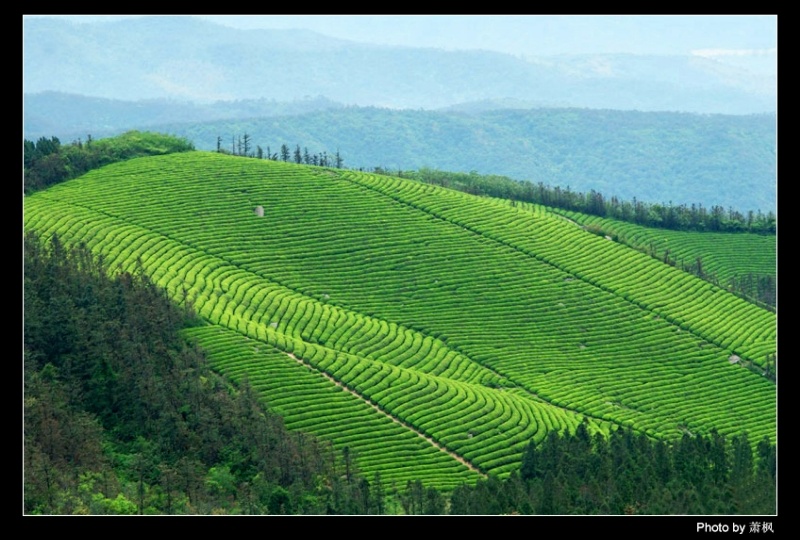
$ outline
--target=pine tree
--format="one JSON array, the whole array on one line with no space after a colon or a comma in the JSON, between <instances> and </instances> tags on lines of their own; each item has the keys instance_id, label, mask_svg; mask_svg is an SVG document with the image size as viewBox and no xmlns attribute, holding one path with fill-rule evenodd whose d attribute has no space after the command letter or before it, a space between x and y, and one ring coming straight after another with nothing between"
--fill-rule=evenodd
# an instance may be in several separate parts
<instances>
[{"instance_id":1,"label":"pine tree","mask_svg":"<svg viewBox=\"0 0 800 540\"><path fill-rule=\"evenodd\" d=\"M243 139L243 155L249 157L250 157L250 146L251 136L246 133L245 132Z\"/></svg>"}]
</instances>

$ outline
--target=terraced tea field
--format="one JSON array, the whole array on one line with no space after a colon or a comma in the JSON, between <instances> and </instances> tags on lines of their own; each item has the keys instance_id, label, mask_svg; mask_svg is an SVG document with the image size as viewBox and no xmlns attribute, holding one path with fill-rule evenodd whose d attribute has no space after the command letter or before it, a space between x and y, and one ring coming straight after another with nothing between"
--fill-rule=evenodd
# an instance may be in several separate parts
<instances>
[{"instance_id":1,"label":"terraced tea field","mask_svg":"<svg viewBox=\"0 0 800 540\"><path fill-rule=\"evenodd\" d=\"M630 223L572 212L560 210L558 212L569 217L582 225L596 225L609 234L617 235L624 243L642 249L651 248L660 255L669 249L670 258L677 261L680 266L681 261L691 264L701 257L704 270L708 273L716 275L721 284L727 283L731 277L749 274L776 277L776 235L764 235L744 233L733 233L710 232L699 234L688 232L644 227Z\"/></svg>"},{"instance_id":2,"label":"terraced tea field","mask_svg":"<svg viewBox=\"0 0 800 540\"><path fill-rule=\"evenodd\" d=\"M144 270L178 302L190 301L209 325L186 332L208 350L213 365L234 380L246 377L291 428L306 431L351 450L361 471L401 485L413 478L447 489L489 473L505 476L518 467L522 451L530 440L541 440L549 430L571 430L584 420L593 433L622 425L668 440L688 432L748 433L751 441L776 436L775 385L746 366L776 352L776 315L630 248L598 237L544 210L533 211L428 185L368 174L197 152L141 159L112 165L25 199L24 226L46 235L57 233L67 242L83 242L113 266L126 271Z\"/></svg>"}]
</instances>

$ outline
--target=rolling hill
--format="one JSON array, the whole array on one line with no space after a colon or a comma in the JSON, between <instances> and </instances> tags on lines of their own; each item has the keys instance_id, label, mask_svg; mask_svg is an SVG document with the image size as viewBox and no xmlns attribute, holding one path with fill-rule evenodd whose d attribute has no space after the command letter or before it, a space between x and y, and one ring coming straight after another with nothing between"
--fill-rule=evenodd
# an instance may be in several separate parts
<instances>
[{"instance_id":1,"label":"rolling hill","mask_svg":"<svg viewBox=\"0 0 800 540\"><path fill-rule=\"evenodd\" d=\"M206 349L215 368L234 380L247 379L270 407L283 415L289 428L306 430L350 450L366 475L379 471L387 483L419 479L446 490L489 474L506 476L518 468L525 445L553 431L573 430L584 421L592 434L626 426L660 440L673 440L685 433L748 433L751 441L776 438L776 387L761 372L767 357L776 353L776 315L624 245L585 231L581 226L543 207L519 207L407 180L359 172L242 158L209 152L192 152L118 162L25 198L24 228L86 245L116 269L145 272L177 302L191 305L208 324L185 332Z\"/></svg>"},{"instance_id":2,"label":"rolling hill","mask_svg":"<svg viewBox=\"0 0 800 540\"><path fill-rule=\"evenodd\" d=\"M425 168L496 175L584 192L595 190L606 196L665 204L733 207L740 212L777 210L777 145L776 116L772 114L743 116L564 108L500 109L473 112L451 111L395 110L370 107L342 107L323 99L278 103L266 101L224 102L202 107L158 102L120 102L49 93L26 97L25 138L56 135L65 143L72 140L117 135L134 127L186 137L202 150L230 149L236 138L248 134L252 144L274 153L285 143L293 151L297 144L313 153L341 153L348 168L381 169L393 171Z\"/></svg>"}]
</instances>

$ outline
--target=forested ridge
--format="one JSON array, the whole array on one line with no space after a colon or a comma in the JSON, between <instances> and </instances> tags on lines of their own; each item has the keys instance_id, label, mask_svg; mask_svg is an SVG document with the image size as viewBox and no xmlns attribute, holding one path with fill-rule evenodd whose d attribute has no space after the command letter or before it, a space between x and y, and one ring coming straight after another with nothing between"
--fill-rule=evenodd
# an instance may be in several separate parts
<instances>
[{"instance_id":1,"label":"forested ridge","mask_svg":"<svg viewBox=\"0 0 800 540\"><path fill-rule=\"evenodd\" d=\"M702 205L711 213L713 205L720 206L726 215L730 207L743 214L776 211L776 115L720 115L565 108L522 107L472 111L400 110L372 107L334 106L323 99L284 103L254 102L223 102L209 107L219 112L216 118L199 113L193 118L175 118L183 108L177 103L169 113L154 112L150 118L109 126L106 120L117 115L116 109L107 110L102 103L91 104L91 114L75 113L85 123L65 123L43 131L34 129L36 122L31 118L25 137L35 140L42 136L57 135L65 142L92 134L99 138L117 135L131 128L171 133L190 139L201 150L214 150L221 135L223 146L230 150L231 135L250 134L254 146L278 148L283 143L306 145L313 152L340 150L350 168L410 171L426 168L470 174L501 175L521 181L585 193L598 192L606 199L633 200L673 207ZM28 115L39 109L48 120L61 116L53 111L68 107L61 102L48 106L31 104ZM129 103L130 110L141 112L155 105L149 102Z\"/></svg>"},{"instance_id":2,"label":"forested ridge","mask_svg":"<svg viewBox=\"0 0 800 540\"><path fill-rule=\"evenodd\" d=\"M83 247L66 249L56 236L46 243L32 233L25 236L24 371L24 510L31 514L187 514L378 513L382 501L360 493L368 483L349 470L343 475L346 462L333 448L306 434L288 432L279 416L267 411L246 382L236 388L210 369L203 352L180 335L181 328L202 323L189 311L177 309L145 275L124 273L109 277L106 268Z\"/></svg>"},{"instance_id":3,"label":"forested ridge","mask_svg":"<svg viewBox=\"0 0 800 540\"><path fill-rule=\"evenodd\" d=\"M644 514L667 515L690 514L723 515L740 514L767 515L776 513L776 450L766 439L759 442L755 454L746 434L727 439L713 430L708 436L687 434L671 445L624 428L614 430L608 438L600 435L591 436L583 423L571 434L550 433L541 444L527 446L519 472L502 482L494 478L479 480L476 485L457 488L450 497L450 512L454 514L498 514L621 515Z\"/></svg>"},{"instance_id":4,"label":"forested ridge","mask_svg":"<svg viewBox=\"0 0 800 540\"><path fill-rule=\"evenodd\" d=\"M194 145L185 139L159 133L141 132L133 130L115 137L95 140L88 134L85 141L79 139L63 145L57 136L41 137L36 141L23 139L23 185L24 193L29 194L67 180L78 177L90 170L112 163L143 156L164 154L194 150Z\"/></svg>"},{"instance_id":5,"label":"forested ridge","mask_svg":"<svg viewBox=\"0 0 800 540\"><path fill-rule=\"evenodd\" d=\"M523 110L495 110L472 114L453 112L352 107L267 118L244 118L197 123L160 124L149 128L179 135L194 141L198 149L214 150L218 135L248 133L263 147L298 142L314 150L341 150L349 167L408 171L426 168L470 174L500 175L529 183L588 193L593 189L607 199L636 200L667 206L702 205L708 209L717 204L727 213L730 206L743 213L776 211L776 119L774 115L738 116L558 108L542 108Z\"/></svg>"},{"instance_id":6,"label":"forested ridge","mask_svg":"<svg viewBox=\"0 0 800 540\"><path fill-rule=\"evenodd\" d=\"M627 200L592 189L586 192L576 191L567 186L513 179L503 175L452 172L426 167L393 170L377 166L370 169L378 173L413 179L475 194L533 203L610 218L656 228L718 232L751 232L761 234L775 234L777 225L775 213L740 209L715 205L707 208L700 204L676 204L633 199ZM41 137L36 141L24 139L24 189L29 193L78 176L90 170L111 163L137 157L195 150L194 144L185 138L150 132L141 132L133 130L117 136L95 140L88 134L85 142L79 138L65 145L55 136ZM215 135L215 148L217 152L240 156L310 165L342 168L349 157L336 150L309 151L308 146L292 145L282 142L273 149L250 131L227 136Z\"/></svg>"}]
</instances>

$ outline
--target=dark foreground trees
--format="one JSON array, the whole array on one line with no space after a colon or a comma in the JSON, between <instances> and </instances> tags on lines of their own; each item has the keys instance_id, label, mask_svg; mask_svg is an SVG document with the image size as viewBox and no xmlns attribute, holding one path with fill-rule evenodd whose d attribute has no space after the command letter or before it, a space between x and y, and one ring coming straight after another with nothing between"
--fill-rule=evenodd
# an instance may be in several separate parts
<instances>
[{"instance_id":1,"label":"dark foreground trees","mask_svg":"<svg viewBox=\"0 0 800 540\"><path fill-rule=\"evenodd\" d=\"M459 514L503 514L614 515L637 514L676 515L680 514L769 515L776 513L776 448L766 439L759 442L755 450L745 434L728 439L715 431L705 435L686 435L672 444L654 440L643 434L620 428L607 437L600 435L590 436L582 423L574 434L561 436L552 431L539 445L530 444L523 456L520 470L503 481L493 478L457 488L451 496L449 512Z\"/></svg>"},{"instance_id":2,"label":"dark foreground trees","mask_svg":"<svg viewBox=\"0 0 800 540\"><path fill-rule=\"evenodd\" d=\"M288 432L280 417L265 410L248 384L233 388L209 369L203 353L180 337L179 331L185 324L200 324L190 312L176 308L145 275L124 273L109 279L102 264L84 248L68 249L55 237L46 243L28 233L24 246L24 511L28 514L43 514L376 513L384 502L362 495L370 484L355 474L345 479L339 457L329 446L308 435Z\"/></svg>"}]
</instances>

